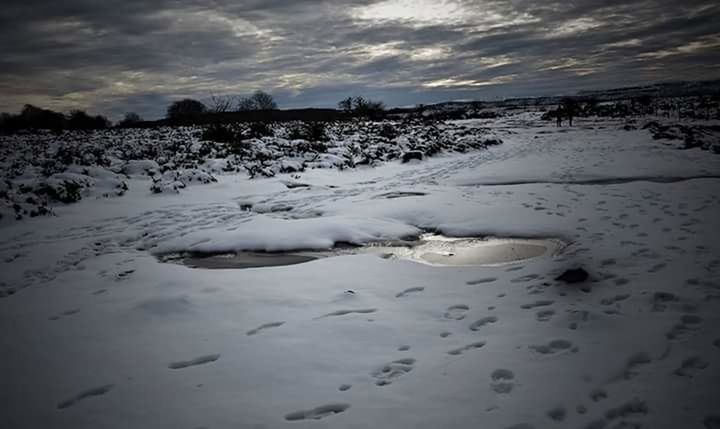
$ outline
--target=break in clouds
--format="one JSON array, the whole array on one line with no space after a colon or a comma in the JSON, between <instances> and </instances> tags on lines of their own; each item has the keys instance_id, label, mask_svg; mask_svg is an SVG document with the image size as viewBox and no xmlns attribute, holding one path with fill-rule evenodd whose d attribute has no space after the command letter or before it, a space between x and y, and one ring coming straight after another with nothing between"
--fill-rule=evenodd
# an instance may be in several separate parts
<instances>
[{"instance_id":1,"label":"break in clouds","mask_svg":"<svg viewBox=\"0 0 720 429\"><path fill-rule=\"evenodd\" d=\"M640 84L668 80L717 79L720 66L720 5L712 1L522 1L344 0L160 1L70 0L64 1L10 0L0 11L0 94L0 111L18 111L25 102L57 110L86 109L117 118L127 111L136 111L147 118L161 117L168 102L179 97L209 98L210 94L246 94L258 88L273 93L281 107L334 106L339 99L354 94L382 98L390 107L455 99L491 99L497 97L550 95L586 89Z\"/></svg>"}]
</instances>

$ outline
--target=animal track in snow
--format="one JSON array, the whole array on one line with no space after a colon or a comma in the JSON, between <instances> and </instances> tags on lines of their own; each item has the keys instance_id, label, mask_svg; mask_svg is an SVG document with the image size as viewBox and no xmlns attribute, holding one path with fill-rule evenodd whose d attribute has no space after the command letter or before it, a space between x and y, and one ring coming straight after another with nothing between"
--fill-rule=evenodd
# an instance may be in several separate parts
<instances>
[{"instance_id":1,"label":"animal track in snow","mask_svg":"<svg viewBox=\"0 0 720 429\"><path fill-rule=\"evenodd\" d=\"M71 398L60 402L57 406L58 409L64 409L69 407L84 399L95 396L100 396L105 394L111 390L115 386L112 384L109 384L97 387L96 387L83 391Z\"/></svg>"},{"instance_id":2,"label":"animal track in snow","mask_svg":"<svg viewBox=\"0 0 720 429\"><path fill-rule=\"evenodd\" d=\"M479 329L488 324L491 324L497 322L498 318L495 316L488 316L483 318L482 318L472 323L469 327L470 330L475 331L479 330Z\"/></svg>"},{"instance_id":3,"label":"animal track in snow","mask_svg":"<svg viewBox=\"0 0 720 429\"><path fill-rule=\"evenodd\" d=\"M302 410L290 413L284 416L287 421L296 421L313 419L317 420L336 414L346 411L351 406L346 403L330 403L332 404L327 404L308 410Z\"/></svg>"},{"instance_id":4,"label":"animal track in snow","mask_svg":"<svg viewBox=\"0 0 720 429\"><path fill-rule=\"evenodd\" d=\"M469 350L483 347L486 343L483 341L478 341L480 342L476 342L448 351L447 353L451 355L460 355Z\"/></svg>"},{"instance_id":5,"label":"animal track in snow","mask_svg":"<svg viewBox=\"0 0 720 429\"><path fill-rule=\"evenodd\" d=\"M392 381L410 372L413 368L416 361L414 358L406 358L393 361L382 366L371 372L371 376L377 379L375 384L379 386L383 386L391 384Z\"/></svg>"},{"instance_id":6,"label":"animal track in snow","mask_svg":"<svg viewBox=\"0 0 720 429\"><path fill-rule=\"evenodd\" d=\"M404 297L412 293L414 293L424 291L425 287L413 287L405 289L401 292L396 294L396 298L399 298Z\"/></svg>"},{"instance_id":7,"label":"animal track in snow","mask_svg":"<svg viewBox=\"0 0 720 429\"><path fill-rule=\"evenodd\" d=\"M448 319L461 320L465 318L465 313L469 310L469 306L462 304L454 305L447 308L446 312L444 313L444 317Z\"/></svg>"},{"instance_id":8,"label":"animal track in snow","mask_svg":"<svg viewBox=\"0 0 720 429\"><path fill-rule=\"evenodd\" d=\"M257 334L261 331L266 329L273 328L281 326L286 322L283 321L280 321L276 322L272 322L261 325L249 331L245 334L249 336Z\"/></svg>"},{"instance_id":9,"label":"animal track in snow","mask_svg":"<svg viewBox=\"0 0 720 429\"><path fill-rule=\"evenodd\" d=\"M201 365L209 363L216 361L220 358L220 354L211 354L198 357L190 360L173 362L168 365L168 368L173 369L182 369L187 368L193 366Z\"/></svg>"}]
</instances>

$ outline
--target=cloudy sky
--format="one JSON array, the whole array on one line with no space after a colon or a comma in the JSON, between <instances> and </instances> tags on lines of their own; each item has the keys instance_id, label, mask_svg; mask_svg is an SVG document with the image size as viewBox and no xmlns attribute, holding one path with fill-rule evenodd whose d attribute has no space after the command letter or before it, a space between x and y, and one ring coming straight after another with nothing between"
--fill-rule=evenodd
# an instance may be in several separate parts
<instances>
[{"instance_id":1,"label":"cloudy sky","mask_svg":"<svg viewBox=\"0 0 720 429\"><path fill-rule=\"evenodd\" d=\"M671 0L634 1L548 0L378 0L156 0L4 0L0 13L0 111L18 111L25 102L62 111L79 108L117 118L133 110L148 118L161 117L168 102L181 97L209 98L210 94L246 94L261 88L274 94L281 107L321 106L332 107L343 97L355 94L384 100L390 107L457 99L494 99L500 97L546 95L575 92L582 89L624 86L658 81L720 78L720 5L717 1Z\"/></svg>"}]
</instances>

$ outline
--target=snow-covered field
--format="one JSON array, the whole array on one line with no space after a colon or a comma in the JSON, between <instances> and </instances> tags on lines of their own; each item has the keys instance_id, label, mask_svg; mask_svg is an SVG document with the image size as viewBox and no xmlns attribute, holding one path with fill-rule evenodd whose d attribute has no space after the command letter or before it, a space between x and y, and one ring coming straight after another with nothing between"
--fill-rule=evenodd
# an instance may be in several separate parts
<instances>
[{"instance_id":1,"label":"snow-covered field","mask_svg":"<svg viewBox=\"0 0 720 429\"><path fill-rule=\"evenodd\" d=\"M569 129L538 122L538 114L521 114L495 120L469 120L453 124L489 129L504 142L480 151L441 154L427 160L348 169L314 169L250 180L246 174L217 174L216 182L185 188L179 193L150 193L151 178L130 175L122 198L91 198L52 208L56 215L5 223L0 229L0 290L11 293L0 299L0 428L561 428L720 428L720 156L699 149L678 150L676 141L653 140L647 129L625 130L619 121L586 120ZM332 257L296 265L238 270L206 270L157 261L164 252L321 249L339 242L365 243L417 235L429 230L447 235L556 238L570 243L560 254L497 266L441 267L367 254ZM585 283L568 284L554 279L566 270L581 267L591 275Z\"/></svg>"}]
</instances>

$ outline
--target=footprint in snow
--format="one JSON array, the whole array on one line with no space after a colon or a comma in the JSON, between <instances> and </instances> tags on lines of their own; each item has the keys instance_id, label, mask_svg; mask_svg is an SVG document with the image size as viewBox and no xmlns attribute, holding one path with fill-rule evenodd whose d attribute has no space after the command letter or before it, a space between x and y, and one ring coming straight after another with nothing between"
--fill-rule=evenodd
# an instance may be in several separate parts
<instances>
[{"instance_id":1,"label":"footprint in snow","mask_svg":"<svg viewBox=\"0 0 720 429\"><path fill-rule=\"evenodd\" d=\"M618 302L628 299L630 296L630 294L618 294L611 297L601 299L600 304L605 306L612 305Z\"/></svg>"},{"instance_id":2,"label":"footprint in snow","mask_svg":"<svg viewBox=\"0 0 720 429\"><path fill-rule=\"evenodd\" d=\"M491 389L495 392L501 394L506 394L510 393L513 389L515 385L513 381L515 377L513 371L505 369L500 368L493 371L491 375Z\"/></svg>"},{"instance_id":3,"label":"footprint in snow","mask_svg":"<svg viewBox=\"0 0 720 429\"><path fill-rule=\"evenodd\" d=\"M537 320L542 322L549 321L555 313L555 311L551 309L546 309L548 310L541 310L536 313L536 318Z\"/></svg>"},{"instance_id":4,"label":"footprint in snow","mask_svg":"<svg viewBox=\"0 0 720 429\"><path fill-rule=\"evenodd\" d=\"M671 330L666 333L666 337L671 340L680 340L688 336L693 331L699 329L703 321L702 317L692 314L684 314L681 318L679 323L676 324Z\"/></svg>"},{"instance_id":5,"label":"footprint in snow","mask_svg":"<svg viewBox=\"0 0 720 429\"><path fill-rule=\"evenodd\" d=\"M619 418L638 417L646 415L648 412L648 408L645 402L635 397L634 399L618 406L607 410L604 416L609 420L614 420Z\"/></svg>"},{"instance_id":6,"label":"footprint in snow","mask_svg":"<svg viewBox=\"0 0 720 429\"><path fill-rule=\"evenodd\" d=\"M538 345L533 345L529 346L530 349L540 354L547 355L551 355L559 353L568 350L577 350L577 347L573 348L573 344L569 340L557 339L551 341L546 344Z\"/></svg>"},{"instance_id":7,"label":"footprint in snow","mask_svg":"<svg viewBox=\"0 0 720 429\"><path fill-rule=\"evenodd\" d=\"M682 361L680 368L676 369L674 372L675 375L691 378L695 376L701 371L708 367L709 363L701 358L700 356L692 356Z\"/></svg>"},{"instance_id":8,"label":"footprint in snow","mask_svg":"<svg viewBox=\"0 0 720 429\"><path fill-rule=\"evenodd\" d=\"M281 326L286 322L283 321L280 321L276 322L272 322L261 325L249 331L245 334L249 336L258 334L261 331L266 329L275 328Z\"/></svg>"},{"instance_id":9,"label":"footprint in snow","mask_svg":"<svg viewBox=\"0 0 720 429\"><path fill-rule=\"evenodd\" d=\"M600 388L596 388L591 391L589 395L591 400L594 402L598 402L609 397L605 390Z\"/></svg>"},{"instance_id":10,"label":"footprint in snow","mask_svg":"<svg viewBox=\"0 0 720 429\"><path fill-rule=\"evenodd\" d=\"M652 359L648 353L644 352L637 352L629 357L626 362L623 372L622 377L628 380L632 378L637 375L637 371L638 367L651 363Z\"/></svg>"},{"instance_id":11,"label":"footprint in snow","mask_svg":"<svg viewBox=\"0 0 720 429\"><path fill-rule=\"evenodd\" d=\"M387 363L371 372L371 376L377 379L375 384L378 386L383 386L391 384L392 381L410 372L413 368L416 361L414 358L403 358L405 359L400 359Z\"/></svg>"},{"instance_id":12,"label":"footprint in snow","mask_svg":"<svg viewBox=\"0 0 720 429\"><path fill-rule=\"evenodd\" d=\"M289 421L312 420L319 420L332 415L344 412L351 406L346 403L330 403L332 404L327 404L308 410L302 410L293 412L285 415L285 419Z\"/></svg>"},{"instance_id":13,"label":"footprint in snow","mask_svg":"<svg viewBox=\"0 0 720 429\"><path fill-rule=\"evenodd\" d=\"M658 291L653 294L652 303L652 312L664 312L668 307L671 303L679 301L679 299L674 293L661 291Z\"/></svg>"},{"instance_id":14,"label":"footprint in snow","mask_svg":"<svg viewBox=\"0 0 720 429\"><path fill-rule=\"evenodd\" d=\"M59 314L51 316L47 319L52 320L58 320L63 317L70 316L76 314L80 312L80 308L76 308L74 309L65 310Z\"/></svg>"},{"instance_id":15,"label":"footprint in snow","mask_svg":"<svg viewBox=\"0 0 720 429\"><path fill-rule=\"evenodd\" d=\"M198 357L190 360L173 362L168 365L168 368L173 369L182 369L194 366L201 365L209 363L216 361L220 358L220 354L212 354Z\"/></svg>"},{"instance_id":16,"label":"footprint in snow","mask_svg":"<svg viewBox=\"0 0 720 429\"><path fill-rule=\"evenodd\" d=\"M458 305L453 305L447 308L446 312L444 313L444 317L448 319L461 320L465 318L466 313L469 309L469 306L462 304L456 304Z\"/></svg>"},{"instance_id":17,"label":"footprint in snow","mask_svg":"<svg viewBox=\"0 0 720 429\"><path fill-rule=\"evenodd\" d=\"M342 316L350 314L366 314L373 313L378 310L374 308L370 308L368 309L349 309L339 310L314 318L316 319L328 317L333 317Z\"/></svg>"},{"instance_id":18,"label":"footprint in snow","mask_svg":"<svg viewBox=\"0 0 720 429\"><path fill-rule=\"evenodd\" d=\"M447 353L451 355L460 355L467 351L474 349L483 347L486 343L484 341L481 341L477 342L471 343L461 347L448 351Z\"/></svg>"},{"instance_id":19,"label":"footprint in snow","mask_svg":"<svg viewBox=\"0 0 720 429\"><path fill-rule=\"evenodd\" d=\"M109 392L114 386L113 384L108 384L102 386L91 388L81 392L73 397L63 401L58 404L57 407L59 409L65 409L70 407L74 405L78 402L82 400L90 397L99 396L103 395Z\"/></svg>"},{"instance_id":20,"label":"footprint in snow","mask_svg":"<svg viewBox=\"0 0 720 429\"><path fill-rule=\"evenodd\" d=\"M521 305L522 310L523 309L532 309L537 307L548 306L554 304L554 300L537 300L536 302Z\"/></svg>"},{"instance_id":21,"label":"footprint in snow","mask_svg":"<svg viewBox=\"0 0 720 429\"><path fill-rule=\"evenodd\" d=\"M396 298L399 298L404 297L412 293L414 293L424 291L425 287L413 287L405 289L401 292L396 294Z\"/></svg>"},{"instance_id":22,"label":"footprint in snow","mask_svg":"<svg viewBox=\"0 0 720 429\"><path fill-rule=\"evenodd\" d=\"M482 278L475 280L467 281L466 284L469 285L475 285L489 283L496 281L498 279L495 277L484 277L486 278Z\"/></svg>"},{"instance_id":23,"label":"footprint in snow","mask_svg":"<svg viewBox=\"0 0 720 429\"><path fill-rule=\"evenodd\" d=\"M558 406L548 410L547 415L550 419L559 422L565 421L564 420L567 414L567 410L563 407L562 406Z\"/></svg>"},{"instance_id":24,"label":"footprint in snow","mask_svg":"<svg viewBox=\"0 0 720 429\"><path fill-rule=\"evenodd\" d=\"M529 275L522 276L511 280L511 283L522 283L531 281L539 278L541 277L537 274L527 274Z\"/></svg>"},{"instance_id":25,"label":"footprint in snow","mask_svg":"<svg viewBox=\"0 0 720 429\"><path fill-rule=\"evenodd\" d=\"M473 331L477 331L478 330L484 326L489 324L496 323L499 319L495 316L488 316L483 318L482 318L472 323L469 327L469 329Z\"/></svg>"}]
</instances>

